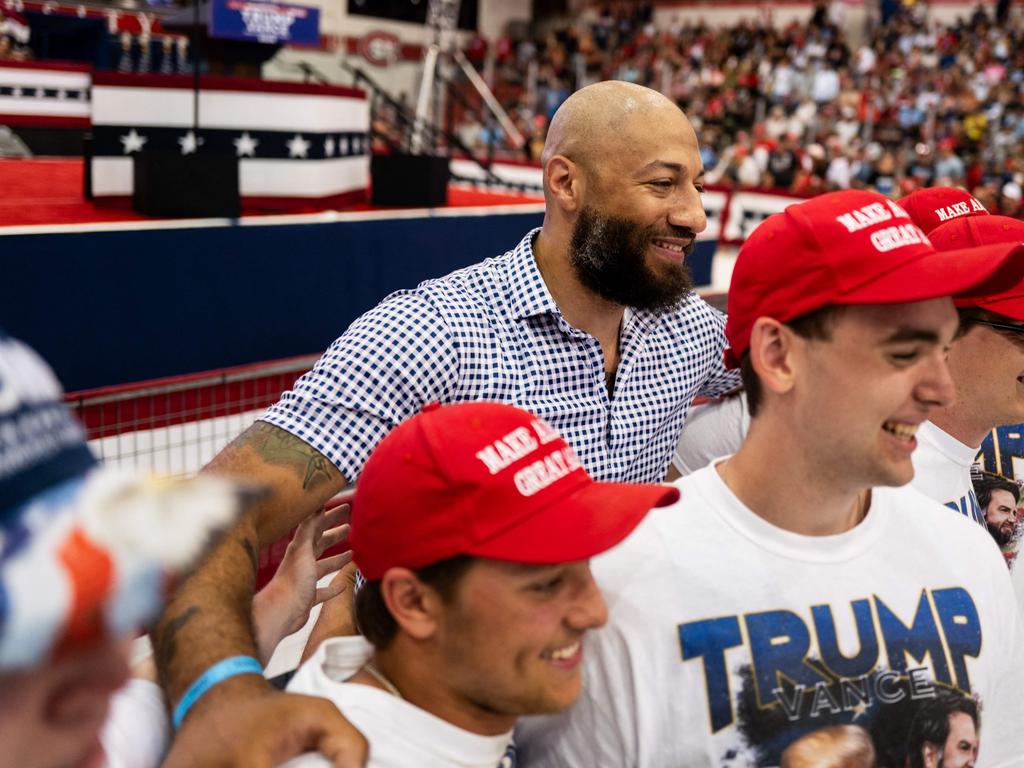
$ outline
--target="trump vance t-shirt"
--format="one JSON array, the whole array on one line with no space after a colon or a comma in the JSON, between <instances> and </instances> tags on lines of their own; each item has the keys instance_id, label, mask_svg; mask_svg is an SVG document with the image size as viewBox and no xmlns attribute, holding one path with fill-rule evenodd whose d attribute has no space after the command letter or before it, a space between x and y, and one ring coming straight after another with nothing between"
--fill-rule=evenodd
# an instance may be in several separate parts
<instances>
[{"instance_id":1,"label":"trump vance t-shirt","mask_svg":"<svg viewBox=\"0 0 1024 768\"><path fill-rule=\"evenodd\" d=\"M609 624L584 638L584 693L575 705L562 715L522 720L516 738L522 764L533 766L730 766L778 766L784 748L802 736L834 724L861 726L874 741L879 765L903 765L912 720L927 702L934 708L971 699L981 705L978 766L1024 765L1024 631L1005 565L989 533L968 518L952 514L910 487L874 489L867 517L849 532L810 538L775 527L742 505L711 465L677 482L682 497L675 505L653 511L625 542L591 563L609 604Z\"/></svg>"}]
</instances>

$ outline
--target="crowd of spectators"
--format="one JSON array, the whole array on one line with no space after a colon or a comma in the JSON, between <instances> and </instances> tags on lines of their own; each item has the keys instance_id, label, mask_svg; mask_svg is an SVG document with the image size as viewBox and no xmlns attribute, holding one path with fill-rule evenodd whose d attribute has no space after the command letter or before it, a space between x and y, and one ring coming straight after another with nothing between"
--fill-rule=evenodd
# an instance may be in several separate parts
<instances>
[{"instance_id":1,"label":"crowd of spectators","mask_svg":"<svg viewBox=\"0 0 1024 768\"><path fill-rule=\"evenodd\" d=\"M570 24L547 34L542 40L501 38L493 43L494 88L529 141L519 152L537 160L550 116L571 91L597 80L614 78L646 84L674 98L697 129L711 184L811 194L826 190L865 186L897 198L923 185L967 186L991 211L1020 217L1024 168L1020 167L1024 148L1024 25L1019 17L996 22L990 9L979 5L971 15L947 26L930 21L923 2L869 27L858 45L851 44L835 9L821 2L807 22L774 27L769 20L716 29L700 24L674 22L667 28L656 28L648 3L597 4ZM498 126L465 112L457 129L463 142L481 148L509 146ZM478 38L469 45L478 61L486 47Z\"/></svg>"}]
</instances>

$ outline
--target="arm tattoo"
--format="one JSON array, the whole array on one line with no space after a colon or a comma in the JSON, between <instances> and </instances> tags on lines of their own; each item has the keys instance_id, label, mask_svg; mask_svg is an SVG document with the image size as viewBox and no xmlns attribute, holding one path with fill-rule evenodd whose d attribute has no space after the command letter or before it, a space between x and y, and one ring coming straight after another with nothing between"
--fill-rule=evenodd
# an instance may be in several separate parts
<instances>
[{"instance_id":1,"label":"arm tattoo","mask_svg":"<svg viewBox=\"0 0 1024 768\"><path fill-rule=\"evenodd\" d=\"M192 605L182 613L170 620L159 634L159 640L156 645L155 652L158 659L167 662L176 657L177 653L176 644L176 637L178 632L195 616L200 613L200 606ZM166 663L162 663L160 667L166 667Z\"/></svg>"},{"instance_id":2,"label":"arm tattoo","mask_svg":"<svg viewBox=\"0 0 1024 768\"><path fill-rule=\"evenodd\" d=\"M268 464L294 468L303 478L303 490L309 490L322 483L330 482L336 472L334 465L307 443L283 430L263 422L257 422L246 432L247 444Z\"/></svg>"},{"instance_id":3,"label":"arm tattoo","mask_svg":"<svg viewBox=\"0 0 1024 768\"><path fill-rule=\"evenodd\" d=\"M323 456L317 453L311 457L307 465L305 476L303 480L303 488L307 489L313 486L322 479L329 480L331 476L330 470L332 466ZM309 450L313 452L314 448Z\"/></svg>"},{"instance_id":4,"label":"arm tattoo","mask_svg":"<svg viewBox=\"0 0 1024 768\"><path fill-rule=\"evenodd\" d=\"M238 541L245 551L250 561L254 573L259 571L259 563L258 552L252 541L246 537L242 537Z\"/></svg>"}]
</instances>

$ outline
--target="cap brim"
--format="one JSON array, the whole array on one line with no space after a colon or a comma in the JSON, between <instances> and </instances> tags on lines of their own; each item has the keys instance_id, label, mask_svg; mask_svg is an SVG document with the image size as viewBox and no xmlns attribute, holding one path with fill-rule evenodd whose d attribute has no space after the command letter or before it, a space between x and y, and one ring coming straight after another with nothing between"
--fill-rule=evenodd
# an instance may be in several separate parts
<instances>
[{"instance_id":1,"label":"cap brim","mask_svg":"<svg viewBox=\"0 0 1024 768\"><path fill-rule=\"evenodd\" d=\"M998 315L1018 321L1024 321L1024 297L1018 288L1014 295L997 295L973 298L969 297L959 298L954 302L958 308L977 307Z\"/></svg>"},{"instance_id":2,"label":"cap brim","mask_svg":"<svg viewBox=\"0 0 1024 768\"><path fill-rule=\"evenodd\" d=\"M904 303L948 296L989 295L1024 279L1024 258L1012 258L1024 249L1024 243L1005 243L958 250L926 253L838 297L836 304Z\"/></svg>"},{"instance_id":3,"label":"cap brim","mask_svg":"<svg viewBox=\"0 0 1024 768\"><path fill-rule=\"evenodd\" d=\"M591 482L554 501L546 507L490 539L475 546L467 554L492 559L534 564L553 564L585 560L606 551L626 538L652 509L674 503L679 497L678 489L668 485L647 485Z\"/></svg>"}]
</instances>

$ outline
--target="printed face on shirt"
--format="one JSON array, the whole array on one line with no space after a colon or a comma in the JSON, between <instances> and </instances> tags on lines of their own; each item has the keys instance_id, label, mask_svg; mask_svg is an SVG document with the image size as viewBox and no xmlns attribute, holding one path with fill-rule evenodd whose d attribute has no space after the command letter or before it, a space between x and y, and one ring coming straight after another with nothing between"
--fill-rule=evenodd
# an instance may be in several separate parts
<instances>
[{"instance_id":1,"label":"printed face on shirt","mask_svg":"<svg viewBox=\"0 0 1024 768\"><path fill-rule=\"evenodd\" d=\"M1012 536L1016 522L1016 502L1012 494L1008 490L996 489L991 492L991 498L984 512L987 527L1000 546L1006 544Z\"/></svg>"},{"instance_id":2,"label":"printed face on shirt","mask_svg":"<svg viewBox=\"0 0 1024 768\"><path fill-rule=\"evenodd\" d=\"M979 738L972 719L969 715L961 712L955 712L949 716L950 731L943 752L943 758L941 764L944 768L969 768L974 765L977 758L979 746Z\"/></svg>"},{"instance_id":3,"label":"printed face on shirt","mask_svg":"<svg viewBox=\"0 0 1024 768\"><path fill-rule=\"evenodd\" d=\"M979 746L979 739L973 720L967 713L955 712L949 715L949 733L945 743L940 746L927 743L923 748L924 754L923 764L927 768L973 768L977 758Z\"/></svg>"},{"instance_id":4,"label":"printed face on shirt","mask_svg":"<svg viewBox=\"0 0 1024 768\"><path fill-rule=\"evenodd\" d=\"M110 643L101 647L50 663L44 668L0 675L0 751L2 764L29 766L36 768L98 768L106 763L99 739L100 731L106 719L111 695L127 681L128 671L124 649Z\"/></svg>"},{"instance_id":5,"label":"printed face on shirt","mask_svg":"<svg viewBox=\"0 0 1024 768\"><path fill-rule=\"evenodd\" d=\"M445 669L439 677L449 686L452 697L484 713L515 716L559 712L573 703L581 691L582 638L586 631L605 624L607 609L586 562L547 566L522 565L482 559L473 564L459 583L454 600L444 608L439 634Z\"/></svg>"},{"instance_id":6,"label":"printed face on shirt","mask_svg":"<svg viewBox=\"0 0 1024 768\"><path fill-rule=\"evenodd\" d=\"M638 119L626 120L611 152L602 154L599 168L584 169L587 182L582 207L574 223L570 245L570 259L578 278L584 285L606 300L640 309L659 310L675 305L693 286L686 258L693 253L696 235L705 229L707 223L702 200L703 170L694 131L680 111L652 124Z\"/></svg>"},{"instance_id":7,"label":"printed face on shirt","mask_svg":"<svg viewBox=\"0 0 1024 768\"><path fill-rule=\"evenodd\" d=\"M992 428L997 426L1024 422L1024 325L1018 321L997 316L994 321L1022 327L1022 334L981 325L973 325L952 347L950 353L950 366L957 389L958 408L963 408L971 420Z\"/></svg>"},{"instance_id":8,"label":"printed face on shirt","mask_svg":"<svg viewBox=\"0 0 1024 768\"><path fill-rule=\"evenodd\" d=\"M792 354L794 403L791 409L792 426L798 438L812 449L823 477L831 477L838 487L855 491L872 486L896 486L908 483L913 477L911 456L917 445L915 430L938 409L952 401L954 392L945 357L958 323L951 299L945 298L907 304L846 306L834 316L829 340L803 339L793 334L794 344Z\"/></svg>"}]
</instances>

